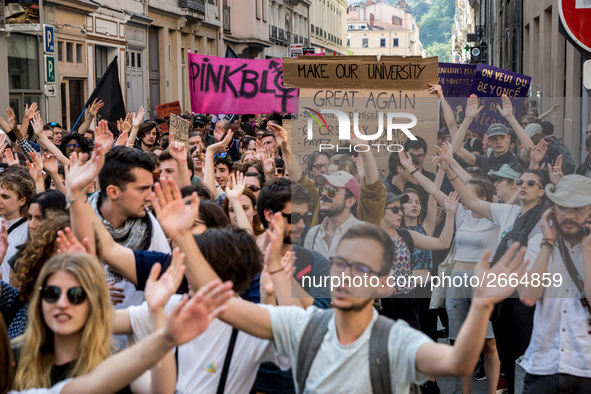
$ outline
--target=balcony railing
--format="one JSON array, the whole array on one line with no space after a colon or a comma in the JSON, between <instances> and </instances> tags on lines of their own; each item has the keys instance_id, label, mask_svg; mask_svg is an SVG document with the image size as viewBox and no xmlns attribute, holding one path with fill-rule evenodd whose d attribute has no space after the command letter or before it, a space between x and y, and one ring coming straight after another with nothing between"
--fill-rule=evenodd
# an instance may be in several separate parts
<instances>
[{"instance_id":1,"label":"balcony railing","mask_svg":"<svg viewBox=\"0 0 591 394\"><path fill-rule=\"evenodd\" d=\"M278 39L282 41L286 40L285 39L285 33L284 29L280 28L278 30Z\"/></svg>"},{"instance_id":2,"label":"balcony railing","mask_svg":"<svg viewBox=\"0 0 591 394\"><path fill-rule=\"evenodd\" d=\"M203 0L179 0L178 3L179 8L185 8L190 10L199 12L204 14L205 12L205 6Z\"/></svg>"},{"instance_id":3,"label":"balcony railing","mask_svg":"<svg viewBox=\"0 0 591 394\"><path fill-rule=\"evenodd\" d=\"M291 42L291 32L287 31L285 31L285 41L290 42Z\"/></svg>"},{"instance_id":4,"label":"balcony railing","mask_svg":"<svg viewBox=\"0 0 591 394\"><path fill-rule=\"evenodd\" d=\"M223 5L223 28L225 33L231 33L231 12L230 14L231 9L230 6Z\"/></svg>"},{"instance_id":5,"label":"balcony railing","mask_svg":"<svg viewBox=\"0 0 591 394\"><path fill-rule=\"evenodd\" d=\"M275 26L270 26L270 37L276 39L277 39L277 27Z\"/></svg>"}]
</instances>

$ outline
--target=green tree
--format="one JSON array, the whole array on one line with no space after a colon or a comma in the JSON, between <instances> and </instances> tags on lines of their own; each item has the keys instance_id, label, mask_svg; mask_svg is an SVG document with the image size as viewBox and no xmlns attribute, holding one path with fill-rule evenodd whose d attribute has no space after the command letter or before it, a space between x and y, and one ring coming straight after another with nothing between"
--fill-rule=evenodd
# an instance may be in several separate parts
<instances>
[{"instance_id":1,"label":"green tree","mask_svg":"<svg viewBox=\"0 0 591 394\"><path fill-rule=\"evenodd\" d=\"M451 43L434 43L427 47L425 49L427 56L438 56L440 62L450 62L451 56Z\"/></svg>"},{"instance_id":2,"label":"green tree","mask_svg":"<svg viewBox=\"0 0 591 394\"><path fill-rule=\"evenodd\" d=\"M413 15L418 24L418 22L423 16L429 12L431 8L430 4L427 3L423 1L420 1L413 4L410 4L410 11Z\"/></svg>"}]
</instances>

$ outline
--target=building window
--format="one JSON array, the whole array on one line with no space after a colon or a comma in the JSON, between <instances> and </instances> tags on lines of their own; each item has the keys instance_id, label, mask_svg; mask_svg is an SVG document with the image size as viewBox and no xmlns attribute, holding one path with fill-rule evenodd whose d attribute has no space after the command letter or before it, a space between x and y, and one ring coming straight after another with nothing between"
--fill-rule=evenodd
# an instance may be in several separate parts
<instances>
[{"instance_id":1,"label":"building window","mask_svg":"<svg viewBox=\"0 0 591 394\"><path fill-rule=\"evenodd\" d=\"M74 45L73 43L67 42L66 45L66 62L69 63L73 63L74 61Z\"/></svg>"},{"instance_id":2,"label":"building window","mask_svg":"<svg viewBox=\"0 0 591 394\"><path fill-rule=\"evenodd\" d=\"M59 42L57 43L58 61L63 61L63 42Z\"/></svg>"},{"instance_id":3,"label":"building window","mask_svg":"<svg viewBox=\"0 0 591 394\"><path fill-rule=\"evenodd\" d=\"M393 41L393 46L395 47L399 47L399 40L398 38L394 38Z\"/></svg>"},{"instance_id":4,"label":"building window","mask_svg":"<svg viewBox=\"0 0 591 394\"><path fill-rule=\"evenodd\" d=\"M347 39L347 47L350 47L350 39Z\"/></svg>"},{"instance_id":5,"label":"building window","mask_svg":"<svg viewBox=\"0 0 591 394\"><path fill-rule=\"evenodd\" d=\"M142 67L142 57L141 53L137 53L137 67L140 68ZM183 56L183 65L184 63L184 55ZM184 51L182 52L184 53Z\"/></svg>"},{"instance_id":6,"label":"building window","mask_svg":"<svg viewBox=\"0 0 591 394\"><path fill-rule=\"evenodd\" d=\"M368 48L368 40L367 38L363 38L362 41L362 48Z\"/></svg>"},{"instance_id":7,"label":"building window","mask_svg":"<svg viewBox=\"0 0 591 394\"><path fill-rule=\"evenodd\" d=\"M36 35L31 35L12 33L7 39L8 74L9 76L9 89L22 90L38 90L40 86L38 42Z\"/></svg>"},{"instance_id":8,"label":"building window","mask_svg":"<svg viewBox=\"0 0 591 394\"><path fill-rule=\"evenodd\" d=\"M95 74L96 72L95 83L97 87L102 77L106 71L108 67L108 48L100 46L95 46Z\"/></svg>"},{"instance_id":9,"label":"building window","mask_svg":"<svg viewBox=\"0 0 591 394\"><path fill-rule=\"evenodd\" d=\"M83 63L83 44L76 44L76 63Z\"/></svg>"},{"instance_id":10,"label":"building window","mask_svg":"<svg viewBox=\"0 0 591 394\"><path fill-rule=\"evenodd\" d=\"M385 38L381 38L380 41L380 47L385 47L386 45L386 40Z\"/></svg>"}]
</instances>

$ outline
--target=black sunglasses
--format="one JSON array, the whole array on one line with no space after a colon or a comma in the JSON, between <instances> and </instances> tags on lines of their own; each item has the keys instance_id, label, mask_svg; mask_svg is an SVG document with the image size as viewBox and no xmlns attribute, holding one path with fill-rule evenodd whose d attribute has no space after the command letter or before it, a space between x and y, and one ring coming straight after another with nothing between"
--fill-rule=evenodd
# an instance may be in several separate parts
<instances>
[{"instance_id":1,"label":"black sunglasses","mask_svg":"<svg viewBox=\"0 0 591 394\"><path fill-rule=\"evenodd\" d=\"M345 259L340 257L334 256L329 259L330 267L336 272L344 272L348 266L351 270L351 274L356 277L358 276L371 275L381 276L382 274L369 268L368 266L362 263L350 263Z\"/></svg>"},{"instance_id":2,"label":"black sunglasses","mask_svg":"<svg viewBox=\"0 0 591 394\"><path fill-rule=\"evenodd\" d=\"M66 144L66 147L70 148L74 147L72 148L77 148L81 146L78 144Z\"/></svg>"},{"instance_id":3,"label":"black sunglasses","mask_svg":"<svg viewBox=\"0 0 591 394\"><path fill-rule=\"evenodd\" d=\"M402 207L396 206L392 207L386 208L386 210L392 210L390 211L394 214L397 214L402 211Z\"/></svg>"},{"instance_id":4,"label":"black sunglasses","mask_svg":"<svg viewBox=\"0 0 591 394\"><path fill-rule=\"evenodd\" d=\"M515 180L515 184L518 186L520 186L524 184L524 181L529 187L533 187L537 185L541 188L543 187L540 185L538 185L538 181L533 180L529 180L525 181L525 180L520 178Z\"/></svg>"},{"instance_id":5,"label":"black sunglasses","mask_svg":"<svg viewBox=\"0 0 591 394\"><path fill-rule=\"evenodd\" d=\"M41 294L41 298L45 301L51 304L56 303L60 298L62 293L62 289L56 286L45 286L39 288ZM74 305L79 305L83 303L86 299L87 295L85 291L82 287L73 287L66 290L67 297L70 303Z\"/></svg>"},{"instance_id":6,"label":"black sunglasses","mask_svg":"<svg viewBox=\"0 0 591 394\"><path fill-rule=\"evenodd\" d=\"M306 224L310 223L312 217L312 213L301 214L296 212L292 212L291 214L286 214L288 213L281 212L282 216L286 218L289 225L290 224L296 224L300 222L303 219Z\"/></svg>"}]
</instances>

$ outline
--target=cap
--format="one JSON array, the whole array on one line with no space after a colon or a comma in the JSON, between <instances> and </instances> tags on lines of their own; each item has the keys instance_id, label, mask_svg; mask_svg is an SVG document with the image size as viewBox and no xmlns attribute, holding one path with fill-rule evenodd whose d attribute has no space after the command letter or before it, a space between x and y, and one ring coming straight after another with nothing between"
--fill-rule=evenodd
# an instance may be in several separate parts
<instances>
[{"instance_id":1,"label":"cap","mask_svg":"<svg viewBox=\"0 0 591 394\"><path fill-rule=\"evenodd\" d=\"M557 185L551 184L546 185L545 191L548 199L558 205L568 208L580 208L591 204L591 179L581 175L573 174L564 176Z\"/></svg>"},{"instance_id":2,"label":"cap","mask_svg":"<svg viewBox=\"0 0 591 394\"><path fill-rule=\"evenodd\" d=\"M386 196L386 206L389 204L400 200L401 205L406 203L410 200L407 194L403 194L397 195L393 193L389 192L388 192Z\"/></svg>"},{"instance_id":3,"label":"cap","mask_svg":"<svg viewBox=\"0 0 591 394\"><path fill-rule=\"evenodd\" d=\"M488 172L488 176L496 180L505 178L514 180L520 177L520 173L514 170L511 166L507 164L503 164L499 170L497 171L490 171Z\"/></svg>"},{"instance_id":4,"label":"cap","mask_svg":"<svg viewBox=\"0 0 591 394\"><path fill-rule=\"evenodd\" d=\"M350 174L344 171L338 171L330 175L326 175L322 174L318 175L316 179L316 183L320 186L327 184L333 187L338 188L346 188L357 198L358 202L360 198L360 191L361 191L359 182Z\"/></svg>"},{"instance_id":5,"label":"cap","mask_svg":"<svg viewBox=\"0 0 591 394\"><path fill-rule=\"evenodd\" d=\"M530 123L530 124L526 126L525 131L529 137L531 137L535 135L543 132L543 129L541 125L536 123Z\"/></svg>"},{"instance_id":6,"label":"cap","mask_svg":"<svg viewBox=\"0 0 591 394\"><path fill-rule=\"evenodd\" d=\"M204 115L200 114L196 114L193 119L193 127L203 126L207 124L208 122L208 118Z\"/></svg>"},{"instance_id":7,"label":"cap","mask_svg":"<svg viewBox=\"0 0 591 394\"><path fill-rule=\"evenodd\" d=\"M443 128L439 130L438 131L437 133L438 137L442 137L444 135L450 135L449 129L447 128Z\"/></svg>"},{"instance_id":8,"label":"cap","mask_svg":"<svg viewBox=\"0 0 591 394\"><path fill-rule=\"evenodd\" d=\"M495 123L491 125L490 125L487 131L487 134L488 138L495 136L509 135L509 131L507 127L504 125L500 123Z\"/></svg>"}]
</instances>

